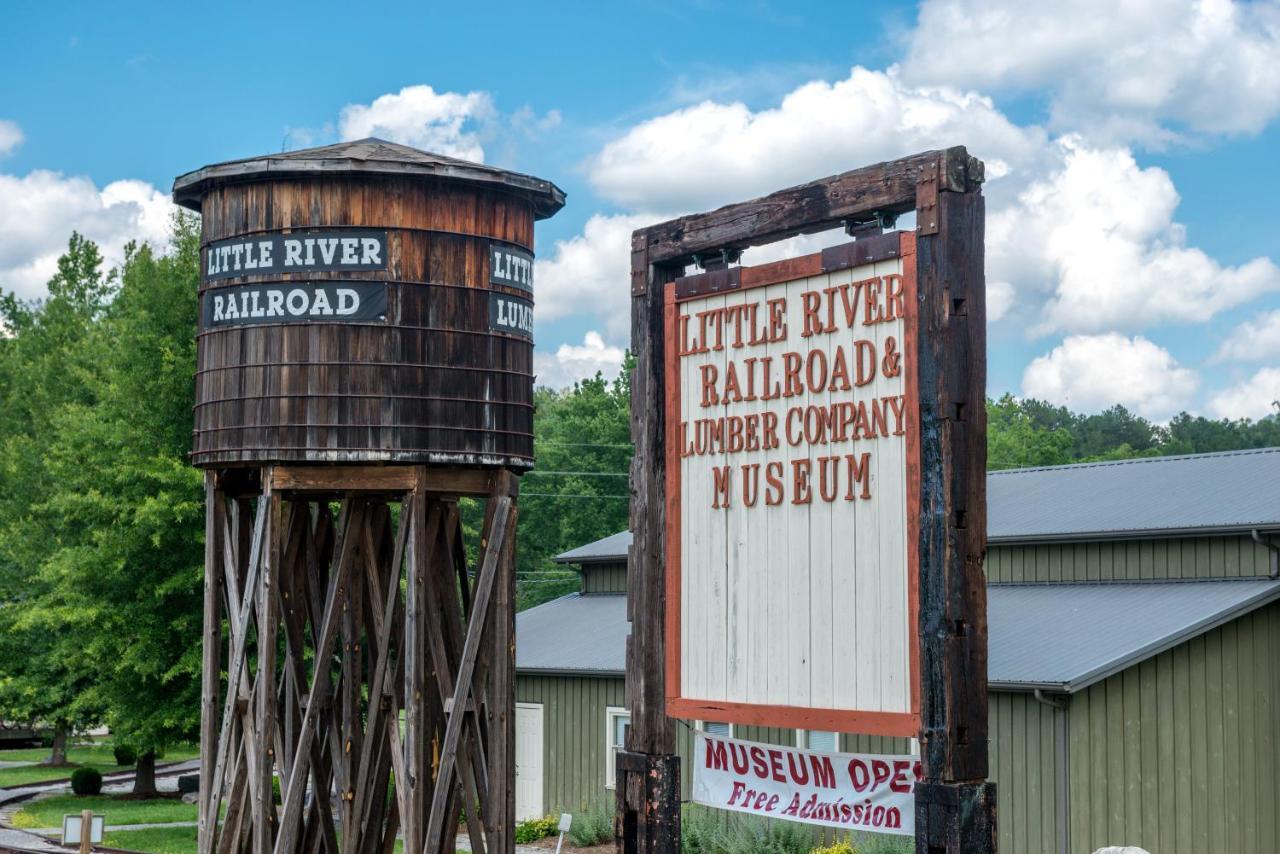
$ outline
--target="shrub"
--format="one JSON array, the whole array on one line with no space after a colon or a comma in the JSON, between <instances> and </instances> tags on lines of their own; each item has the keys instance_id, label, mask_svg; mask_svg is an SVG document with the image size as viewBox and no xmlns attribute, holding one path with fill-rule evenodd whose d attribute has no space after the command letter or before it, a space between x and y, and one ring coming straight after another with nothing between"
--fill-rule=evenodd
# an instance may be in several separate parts
<instances>
[{"instance_id":1,"label":"shrub","mask_svg":"<svg viewBox=\"0 0 1280 854\"><path fill-rule=\"evenodd\" d=\"M828 846L815 847L810 854L860 854L857 850L853 848L849 840L845 839L834 843Z\"/></svg>"},{"instance_id":2,"label":"shrub","mask_svg":"<svg viewBox=\"0 0 1280 854\"><path fill-rule=\"evenodd\" d=\"M681 854L810 854L814 841L813 829L809 826L783 821L770 821L743 815L715 814L703 807L688 807L682 815L681 834Z\"/></svg>"},{"instance_id":3,"label":"shrub","mask_svg":"<svg viewBox=\"0 0 1280 854\"><path fill-rule=\"evenodd\" d=\"M137 753L135 749L127 745L115 745L113 748L113 754L117 766L131 766L136 764L137 760Z\"/></svg>"},{"instance_id":4,"label":"shrub","mask_svg":"<svg viewBox=\"0 0 1280 854\"><path fill-rule=\"evenodd\" d=\"M102 785L102 776L95 768L83 767L73 771L70 779L72 791L78 795L97 795L101 793Z\"/></svg>"},{"instance_id":5,"label":"shrub","mask_svg":"<svg viewBox=\"0 0 1280 854\"><path fill-rule=\"evenodd\" d=\"M515 832L515 843L530 843L551 835L556 832L558 822L554 816L547 816L539 819L530 819L516 825Z\"/></svg>"},{"instance_id":6,"label":"shrub","mask_svg":"<svg viewBox=\"0 0 1280 854\"><path fill-rule=\"evenodd\" d=\"M606 801L599 801L574 815L568 837L575 846L588 847L610 841L613 837L613 823L614 811L612 805Z\"/></svg>"},{"instance_id":7,"label":"shrub","mask_svg":"<svg viewBox=\"0 0 1280 854\"><path fill-rule=\"evenodd\" d=\"M860 834L855 838L853 847L856 854L912 854L915 850L913 842L907 837L882 834L865 834Z\"/></svg>"}]
</instances>

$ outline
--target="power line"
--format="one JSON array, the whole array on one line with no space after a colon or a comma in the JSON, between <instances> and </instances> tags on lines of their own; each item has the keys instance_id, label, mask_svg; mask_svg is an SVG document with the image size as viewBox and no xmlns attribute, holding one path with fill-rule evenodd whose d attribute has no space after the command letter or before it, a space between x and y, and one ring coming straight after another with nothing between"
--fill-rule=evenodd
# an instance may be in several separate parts
<instances>
[{"instance_id":1,"label":"power line","mask_svg":"<svg viewBox=\"0 0 1280 854\"><path fill-rule=\"evenodd\" d=\"M608 495L586 494L567 494L547 493L521 492L520 497L542 497L572 499L618 499L629 500L630 495Z\"/></svg>"},{"instance_id":2,"label":"power line","mask_svg":"<svg viewBox=\"0 0 1280 854\"><path fill-rule=\"evenodd\" d=\"M630 449L634 448L634 444L630 443L622 444L596 443L575 443L548 441L535 439L535 444L554 447L577 447L600 448L607 448Z\"/></svg>"},{"instance_id":3,"label":"power line","mask_svg":"<svg viewBox=\"0 0 1280 854\"><path fill-rule=\"evenodd\" d=\"M531 475L583 476L594 477L629 477L629 472L594 472L572 471L538 470L535 469L526 473L526 476Z\"/></svg>"}]
</instances>

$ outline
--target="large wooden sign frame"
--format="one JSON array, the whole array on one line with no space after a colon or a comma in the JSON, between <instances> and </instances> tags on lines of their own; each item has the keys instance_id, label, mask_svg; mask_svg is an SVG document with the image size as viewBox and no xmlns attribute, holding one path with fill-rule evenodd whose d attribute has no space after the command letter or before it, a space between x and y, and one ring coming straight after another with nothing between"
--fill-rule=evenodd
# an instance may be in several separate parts
<instances>
[{"instance_id":1,"label":"large wooden sign frame","mask_svg":"<svg viewBox=\"0 0 1280 854\"><path fill-rule=\"evenodd\" d=\"M987 777L986 593L983 569L986 541L985 496L985 286L983 268L982 164L958 146L859 169L757 199L637 230L632 243L632 349L637 361L632 380L632 544L628 576L631 631L627 651L627 703L632 717L625 750L618 755L618 851L671 853L679 849L680 775L672 716L746 720L844 731L919 734L924 778L916 787L917 851L926 854L995 851L995 792ZM855 710L800 708L733 708L681 695L678 652L670 645L680 606L668 567L678 571L679 510L672 506L668 479L679 474L671 466L671 347L673 288L691 263L700 262L722 286L733 277L792 275L812 259L788 259L769 273L728 266L744 248L844 225L859 240L885 240L874 225L915 209L916 234L901 236L905 248L914 240L914 311L909 313L915 359L907 368L916 404L913 441L908 554L912 554L914 638L911 672L912 706L905 714L881 719Z\"/></svg>"}]
</instances>

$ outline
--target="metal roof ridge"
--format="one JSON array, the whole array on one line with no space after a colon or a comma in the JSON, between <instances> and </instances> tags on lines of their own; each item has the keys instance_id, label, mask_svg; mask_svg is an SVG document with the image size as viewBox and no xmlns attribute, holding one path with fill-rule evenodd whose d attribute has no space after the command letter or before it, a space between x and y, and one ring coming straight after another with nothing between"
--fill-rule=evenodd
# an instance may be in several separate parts
<instances>
[{"instance_id":1,"label":"metal roof ridge","mask_svg":"<svg viewBox=\"0 0 1280 854\"><path fill-rule=\"evenodd\" d=\"M1265 575L1250 576L1220 577L1208 578L1161 578L1139 579L1094 579L1082 581L987 581L987 588L1065 588L1170 585L1184 585L1254 582L1267 582L1280 586L1280 579L1273 579Z\"/></svg>"},{"instance_id":2,"label":"metal roof ridge","mask_svg":"<svg viewBox=\"0 0 1280 854\"><path fill-rule=\"evenodd\" d=\"M1012 475L1024 473L1078 469L1100 468L1148 463L1171 462L1211 459L1259 454L1280 453L1280 447L1270 447L1171 455L1162 455L1087 462L1076 462L1057 465L1024 467L1008 469L991 470L987 472L988 477L1000 475Z\"/></svg>"},{"instance_id":3,"label":"metal roof ridge","mask_svg":"<svg viewBox=\"0 0 1280 854\"><path fill-rule=\"evenodd\" d=\"M523 614L528 614L550 605L576 598L582 598L582 593L579 591L572 591L561 596L546 601L517 612L517 616Z\"/></svg>"}]
</instances>

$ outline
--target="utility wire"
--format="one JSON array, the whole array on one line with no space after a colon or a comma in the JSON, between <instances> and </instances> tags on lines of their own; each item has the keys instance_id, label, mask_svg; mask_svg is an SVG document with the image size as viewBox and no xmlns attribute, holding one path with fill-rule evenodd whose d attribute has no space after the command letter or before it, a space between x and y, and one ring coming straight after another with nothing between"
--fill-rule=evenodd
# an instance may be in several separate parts
<instances>
[{"instance_id":1,"label":"utility wire","mask_svg":"<svg viewBox=\"0 0 1280 854\"><path fill-rule=\"evenodd\" d=\"M630 495L606 495L576 494L541 493L529 492L521 492L520 497L543 497L569 499L629 499Z\"/></svg>"},{"instance_id":2,"label":"utility wire","mask_svg":"<svg viewBox=\"0 0 1280 854\"><path fill-rule=\"evenodd\" d=\"M572 471L536 470L526 472L526 476L535 475L581 476L596 477L629 477L629 472L594 472Z\"/></svg>"}]
</instances>

